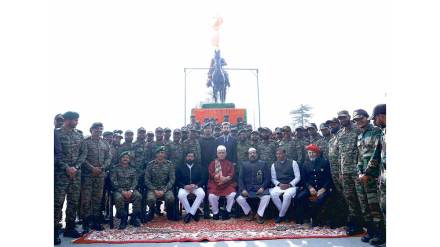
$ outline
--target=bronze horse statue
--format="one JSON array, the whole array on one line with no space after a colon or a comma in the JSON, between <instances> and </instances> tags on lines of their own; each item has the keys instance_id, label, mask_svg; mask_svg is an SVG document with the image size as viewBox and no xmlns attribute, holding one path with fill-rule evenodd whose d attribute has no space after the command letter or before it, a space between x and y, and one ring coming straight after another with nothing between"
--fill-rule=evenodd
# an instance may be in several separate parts
<instances>
[{"instance_id":1,"label":"bronze horse statue","mask_svg":"<svg viewBox=\"0 0 440 247\"><path fill-rule=\"evenodd\" d=\"M226 97L226 91L227 87L230 87L229 81L229 77L226 71L222 67L227 64L224 59L220 55L220 50L215 50L215 55L211 62L211 67L208 74L208 81L207 86L213 88L213 97L216 104L219 101L224 104Z\"/></svg>"}]
</instances>

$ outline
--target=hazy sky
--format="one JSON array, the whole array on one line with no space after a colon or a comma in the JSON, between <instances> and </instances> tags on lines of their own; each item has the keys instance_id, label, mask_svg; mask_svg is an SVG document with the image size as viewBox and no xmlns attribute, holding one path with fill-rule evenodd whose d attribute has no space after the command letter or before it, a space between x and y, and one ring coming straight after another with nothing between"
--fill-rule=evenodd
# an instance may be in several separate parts
<instances>
[{"instance_id":1,"label":"hazy sky","mask_svg":"<svg viewBox=\"0 0 440 247\"><path fill-rule=\"evenodd\" d=\"M215 50L211 43L213 32L211 25L216 14L225 20L220 32L220 49L230 68L259 68L262 125L272 128L292 123L289 111L304 103L313 106L313 121L318 124L336 115L337 110L345 109L351 112L360 107L370 112L377 103L386 103L386 94L391 77L391 7L389 2L371 1L361 3L349 1L262 1L155 1L151 3L144 1L51 1L49 12L49 39L50 79L52 102L50 110L53 114L73 110L81 113L79 129L88 130L92 122L102 121L106 129L136 129L141 126L151 131L157 126L174 128L182 126L184 119L184 67L208 67ZM248 109L249 123L258 125L255 75L248 71L230 72L231 85L226 101L235 103L237 107ZM188 74L188 119L190 108L207 98L206 71L193 71Z\"/></svg>"}]
</instances>

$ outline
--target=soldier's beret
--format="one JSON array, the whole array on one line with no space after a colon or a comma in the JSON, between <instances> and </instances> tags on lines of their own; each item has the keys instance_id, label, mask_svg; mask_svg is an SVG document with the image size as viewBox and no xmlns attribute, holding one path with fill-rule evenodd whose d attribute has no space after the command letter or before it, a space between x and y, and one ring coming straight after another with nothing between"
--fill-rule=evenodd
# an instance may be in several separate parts
<instances>
[{"instance_id":1,"label":"soldier's beret","mask_svg":"<svg viewBox=\"0 0 440 247\"><path fill-rule=\"evenodd\" d=\"M346 110L342 110L337 113L338 118L341 117L349 117L350 118L349 112Z\"/></svg>"},{"instance_id":2,"label":"soldier's beret","mask_svg":"<svg viewBox=\"0 0 440 247\"><path fill-rule=\"evenodd\" d=\"M166 152L166 147L164 146L158 146L160 147L156 148L155 152L156 154L160 152Z\"/></svg>"},{"instance_id":3,"label":"soldier's beret","mask_svg":"<svg viewBox=\"0 0 440 247\"><path fill-rule=\"evenodd\" d=\"M175 128L177 129L174 129L173 133L181 133L181 130L179 128Z\"/></svg>"},{"instance_id":4,"label":"soldier's beret","mask_svg":"<svg viewBox=\"0 0 440 247\"><path fill-rule=\"evenodd\" d=\"M119 158L121 158L126 155L130 156L130 151L126 151L122 152L119 156Z\"/></svg>"},{"instance_id":5,"label":"soldier's beret","mask_svg":"<svg viewBox=\"0 0 440 247\"><path fill-rule=\"evenodd\" d=\"M161 127L157 127L155 130L155 132L163 132L164 131Z\"/></svg>"},{"instance_id":6,"label":"soldier's beret","mask_svg":"<svg viewBox=\"0 0 440 247\"><path fill-rule=\"evenodd\" d=\"M358 119L364 117L368 118L369 117L368 113L365 110L361 109L357 109L359 110L355 110L353 113L353 120Z\"/></svg>"},{"instance_id":7,"label":"soldier's beret","mask_svg":"<svg viewBox=\"0 0 440 247\"><path fill-rule=\"evenodd\" d=\"M170 129L166 127L165 129L164 127L164 132L171 132L171 129Z\"/></svg>"},{"instance_id":8,"label":"soldier's beret","mask_svg":"<svg viewBox=\"0 0 440 247\"><path fill-rule=\"evenodd\" d=\"M77 112L69 111L65 113L64 112L63 116L65 120L72 120L77 119L79 118L79 114Z\"/></svg>"},{"instance_id":9,"label":"soldier's beret","mask_svg":"<svg viewBox=\"0 0 440 247\"><path fill-rule=\"evenodd\" d=\"M91 129L100 128L98 127L103 127L103 124L100 122L96 122L92 124ZM109 132L112 133L113 135L113 132Z\"/></svg>"},{"instance_id":10,"label":"soldier's beret","mask_svg":"<svg viewBox=\"0 0 440 247\"><path fill-rule=\"evenodd\" d=\"M114 133L109 131L105 131L103 134L104 137L109 136L113 136L114 134Z\"/></svg>"},{"instance_id":11,"label":"soldier's beret","mask_svg":"<svg viewBox=\"0 0 440 247\"><path fill-rule=\"evenodd\" d=\"M371 115L370 120L374 119L377 115L381 114L385 114L386 116L386 104L379 104L375 106L373 110L372 117Z\"/></svg>"},{"instance_id":12,"label":"soldier's beret","mask_svg":"<svg viewBox=\"0 0 440 247\"><path fill-rule=\"evenodd\" d=\"M137 132L139 133L144 132L145 133L146 132L145 128L141 127L139 128L138 128Z\"/></svg>"}]
</instances>

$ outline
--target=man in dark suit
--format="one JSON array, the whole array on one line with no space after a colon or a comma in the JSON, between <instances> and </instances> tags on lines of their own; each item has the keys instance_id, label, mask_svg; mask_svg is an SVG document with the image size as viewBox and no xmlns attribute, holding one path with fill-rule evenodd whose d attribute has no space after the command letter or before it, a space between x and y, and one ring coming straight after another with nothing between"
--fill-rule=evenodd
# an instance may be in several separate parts
<instances>
[{"instance_id":1,"label":"man in dark suit","mask_svg":"<svg viewBox=\"0 0 440 247\"><path fill-rule=\"evenodd\" d=\"M217 143L217 146L222 145L226 147L227 153L226 159L232 162L234 166L236 165L237 161L237 140L230 135L230 123L228 122L223 122L222 125L222 135L216 139Z\"/></svg>"}]
</instances>

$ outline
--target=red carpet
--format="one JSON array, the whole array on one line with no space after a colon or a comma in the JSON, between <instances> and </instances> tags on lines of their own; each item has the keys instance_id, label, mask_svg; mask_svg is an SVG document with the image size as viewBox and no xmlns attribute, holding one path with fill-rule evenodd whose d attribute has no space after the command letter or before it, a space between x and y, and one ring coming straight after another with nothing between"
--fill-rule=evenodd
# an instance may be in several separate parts
<instances>
[{"instance_id":1,"label":"red carpet","mask_svg":"<svg viewBox=\"0 0 440 247\"><path fill-rule=\"evenodd\" d=\"M198 222L191 221L189 224L185 224L181 221L177 222L167 221L165 217L156 218L152 221L137 228L130 226L126 230L108 229L100 232L94 231L72 242L77 244L100 243L112 243L116 244L127 243L150 243L173 242L185 242L189 241L194 242L204 241L255 240L287 239L304 238L332 238L347 237L343 228L333 229L320 227L310 228L293 223L275 224L273 220L267 221L261 225L256 223L255 221L249 222L242 219L232 219L225 221L204 220L202 219ZM115 229L119 225L119 221L115 221Z\"/></svg>"}]
</instances>

